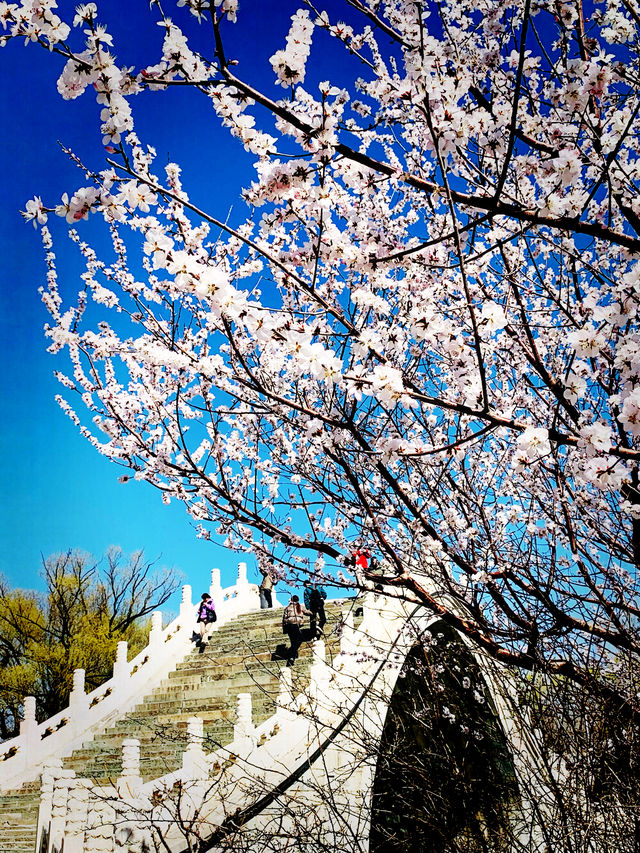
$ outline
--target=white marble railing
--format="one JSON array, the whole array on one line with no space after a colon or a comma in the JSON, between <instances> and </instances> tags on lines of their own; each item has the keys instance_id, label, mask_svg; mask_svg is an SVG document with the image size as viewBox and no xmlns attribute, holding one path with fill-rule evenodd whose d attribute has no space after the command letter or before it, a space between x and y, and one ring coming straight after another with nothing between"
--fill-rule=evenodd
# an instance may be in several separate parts
<instances>
[{"instance_id":1,"label":"white marble railing","mask_svg":"<svg viewBox=\"0 0 640 853\"><path fill-rule=\"evenodd\" d=\"M11 789L37 778L45 764L51 760L65 757L128 711L162 680L192 650L192 637L196 624L196 605L192 600L191 586L185 585L182 590L182 599L178 616L166 627L162 628L162 612L154 612L151 617L151 629L147 646L131 661L127 661L127 642L118 643L112 678L89 693L85 693L84 670L75 670L68 707L44 722L37 723L34 697L25 697L23 705L24 715L18 737L0 743L0 791ZM237 583L222 589L219 569L212 569L210 591L215 604L218 619L215 629L242 614L260 608L257 586L248 582L246 563L239 563ZM279 606L276 598L274 605Z\"/></svg>"}]
</instances>

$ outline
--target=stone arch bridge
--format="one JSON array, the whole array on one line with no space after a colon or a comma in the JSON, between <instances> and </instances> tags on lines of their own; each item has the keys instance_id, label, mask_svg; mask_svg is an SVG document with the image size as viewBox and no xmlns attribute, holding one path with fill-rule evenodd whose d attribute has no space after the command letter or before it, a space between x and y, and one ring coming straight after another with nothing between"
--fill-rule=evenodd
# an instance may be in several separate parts
<instances>
[{"instance_id":1,"label":"stone arch bridge","mask_svg":"<svg viewBox=\"0 0 640 853\"><path fill-rule=\"evenodd\" d=\"M129 662L125 642L119 646L111 680L87 695L82 670L76 671L67 709L48 721L36 723L34 699L26 698L19 737L0 744L0 834L3 853L150 853L159 849L171 853L212 850L368 851L374 779L387 710L405 660L435 619L418 605L371 591L353 599L328 603L328 637L306 646L292 671L270 655L282 638L277 598L274 610L259 611L257 587L247 581L245 563L240 564L236 585L222 589L218 570L213 570L210 590L219 618L209 647L203 656L194 651L195 606L185 585L179 616L164 629L160 612L153 615L148 646ZM514 713L508 679L495 663L475 653L511 754L520 791L526 794L540 784L534 735Z\"/></svg>"}]
</instances>

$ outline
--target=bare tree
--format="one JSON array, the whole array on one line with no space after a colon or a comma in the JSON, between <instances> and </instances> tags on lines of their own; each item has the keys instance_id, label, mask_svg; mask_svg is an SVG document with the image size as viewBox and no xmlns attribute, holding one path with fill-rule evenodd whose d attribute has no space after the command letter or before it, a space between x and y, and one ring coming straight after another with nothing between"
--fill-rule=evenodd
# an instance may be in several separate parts
<instances>
[{"instance_id":1,"label":"bare tree","mask_svg":"<svg viewBox=\"0 0 640 853\"><path fill-rule=\"evenodd\" d=\"M43 560L44 593L12 589L4 581L0 587L0 645L4 662L0 676L0 725L4 739L17 735L23 696L36 696L38 717L44 720L64 708L72 685L74 668L85 669L87 686L94 688L110 677L117 642L127 640L133 655L146 644L149 627L145 618L169 599L178 584L178 574L172 569L156 569L156 561L147 561L141 551L124 558L119 548L110 548L102 563L81 552L69 551Z\"/></svg>"}]
</instances>

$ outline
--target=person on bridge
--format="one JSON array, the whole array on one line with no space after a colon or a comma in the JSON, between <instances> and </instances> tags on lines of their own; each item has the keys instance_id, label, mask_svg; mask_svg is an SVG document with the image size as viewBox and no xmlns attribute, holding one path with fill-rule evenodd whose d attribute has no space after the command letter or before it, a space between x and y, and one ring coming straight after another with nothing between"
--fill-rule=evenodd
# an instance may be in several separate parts
<instances>
[{"instance_id":1,"label":"person on bridge","mask_svg":"<svg viewBox=\"0 0 640 853\"><path fill-rule=\"evenodd\" d=\"M290 602L284 610L282 621L282 629L284 634L288 635L290 642L290 648L286 665L291 668L298 656L298 650L303 640L302 633L302 627L305 615L312 616L311 612L301 605L297 595L292 595Z\"/></svg>"},{"instance_id":2,"label":"person on bridge","mask_svg":"<svg viewBox=\"0 0 640 853\"><path fill-rule=\"evenodd\" d=\"M214 603L209 593L203 593L201 602L198 608L198 615L197 619L200 635L200 653L202 653L208 644L212 633L214 624L217 620Z\"/></svg>"},{"instance_id":3,"label":"person on bridge","mask_svg":"<svg viewBox=\"0 0 640 853\"><path fill-rule=\"evenodd\" d=\"M319 637L323 635L323 630L327 620L324 608L324 602L327 597L326 591L321 587L316 584L313 584L308 580L303 583L304 589L304 599L305 607L310 611L311 615L310 624L312 636Z\"/></svg>"},{"instance_id":4,"label":"person on bridge","mask_svg":"<svg viewBox=\"0 0 640 853\"><path fill-rule=\"evenodd\" d=\"M261 609L273 608L272 595L272 591L275 585L275 582L269 569L260 567L259 570L263 577L262 581L259 587L260 605Z\"/></svg>"},{"instance_id":5,"label":"person on bridge","mask_svg":"<svg viewBox=\"0 0 640 853\"><path fill-rule=\"evenodd\" d=\"M360 588L364 588L366 581L365 573L370 569L373 562L371 552L367 548L357 545L352 554L344 559L344 566L353 567L357 583Z\"/></svg>"}]
</instances>

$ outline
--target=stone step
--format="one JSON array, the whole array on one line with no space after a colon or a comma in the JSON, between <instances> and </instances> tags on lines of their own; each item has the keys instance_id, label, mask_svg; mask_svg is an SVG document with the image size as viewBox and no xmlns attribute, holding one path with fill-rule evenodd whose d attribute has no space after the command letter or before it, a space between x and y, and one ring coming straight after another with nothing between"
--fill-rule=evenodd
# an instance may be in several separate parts
<instances>
[{"instance_id":1,"label":"stone step","mask_svg":"<svg viewBox=\"0 0 640 853\"><path fill-rule=\"evenodd\" d=\"M181 712L187 708L192 709L193 713L199 713L200 709L216 708L228 705L228 698L217 689L214 684L209 683L206 689L185 695L181 699L161 698L151 700L141 707L140 711L148 716L159 714L164 715L169 714L173 711ZM275 679L268 682L265 680L262 684L252 679L244 680L239 684L232 684L237 694L241 692L250 692L252 687L263 689L270 695L277 696L277 683Z\"/></svg>"},{"instance_id":2,"label":"stone step","mask_svg":"<svg viewBox=\"0 0 640 853\"><path fill-rule=\"evenodd\" d=\"M210 670L204 670L198 675L191 676L187 679L176 680L168 686L156 689L142 704L146 705L161 701L172 701L177 696L200 691L206 686L219 692L231 684L245 685L266 683L279 677L279 668L274 664L270 666L261 666L229 672L229 668L220 667Z\"/></svg>"},{"instance_id":3,"label":"stone step","mask_svg":"<svg viewBox=\"0 0 640 853\"><path fill-rule=\"evenodd\" d=\"M13 792L8 792L2 795L2 801L0 804L0 812L7 809L10 810L14 808L19 809L24 802L29 801L37 801L39 797L39 793L33 794L25 793L24 795L20 789Z\"/></svg>"},{"instance_id":4,"label":"stone step","mask_svg":"<svg viewBox=\"0 0 640 853\"><path fill-rule=\"evenodd\" d=\"M3 841L7 841L11 838L15 838L17 840L23 840L26 833L31 833L35 830L37 825L36 822L24 823L16 823L8 827L2 827L0 824L0 829L2 832Z\"/></svg>"},{"instance_id":5,"label":"stone step","mask_svg":"<svg viewBox=\"0 0 640 853\"><path fill-rule=\"evenodd\" d=\"M230 674L262 668L271 670L281 662L271 660L272 654L278 645L288 646L287 638L281 635L273 641L257 653L255 645L236 654L230 655L218 655L216 650L215 658L210 651L200 655L191 656L180 669L173 671L168 678L168 683L171 687L174 682L187 683L196 679L203 674L225 672ZM325 647L329 661L339 652L340 644L339 638L335 637L325 638ZM302 658L311 656L310 642L304 642L298 654ZM164 689L163 685L155 690Z\"/></svg>"}]
</instances>

